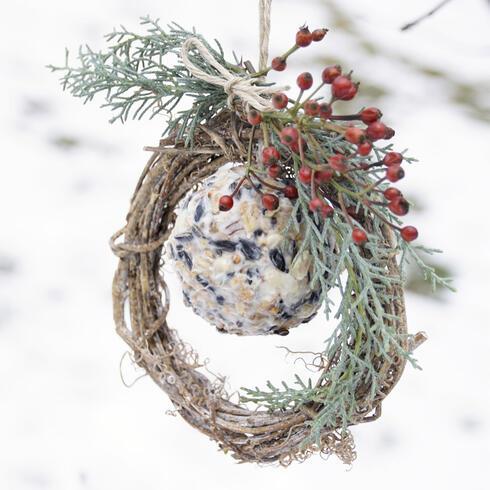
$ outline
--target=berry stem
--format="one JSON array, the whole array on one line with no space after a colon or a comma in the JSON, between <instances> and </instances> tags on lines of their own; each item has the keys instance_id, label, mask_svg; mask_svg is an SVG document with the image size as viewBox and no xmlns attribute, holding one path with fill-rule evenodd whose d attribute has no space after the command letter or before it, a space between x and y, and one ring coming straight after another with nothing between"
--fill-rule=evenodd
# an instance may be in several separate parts
<instances>
[{"instance_id":1,"label":"berry stem","mask_svg":"<svg viewBox=\"0 0 490 490\"><path fill-rule=\"evenodd\" d=\"M256 186L252 180L249 175L246 176L247 180L258 194L261 196L263 196L263 194L261 190Z\"/></svg>"},{"instance_id":2,"label":"berry stem","mask_svg":"<svg viewBox=\"0 0 490 490\"><path fill-rule=\"evenodd\" d=\"M232 199L233 198L241 187L243 183L246 179L247 177L245 176L241 178L241 179L234 190L233 191L231 195Z\"/></svg>"},{"instance_id":3,"label":"berry stem","mask_svg":"<svg viewBox=\"0 0 490 490\"><path fill-rule=\"evenodd\" d=\"M266 122L262 122L261 127L263 135L263 138L264 146L267 147L270 145L269 134L269 130L268 126Z\"/></svg>"},{"instance_id":4,"label":"berry stem","mask_svg":"<svg viewBox=\"0 0 490 490\"><path fill-rule=\"evenodd\" d=\"M265 76L272 70L272 66L271 65L259 71L253 74L252 73L252 78L259 78ZM288 50L282 55L279 57L285 61L289 58L289 56L299 49L299 45L295 44Z\"/></svg>"},{"instance_id":5,"label":"berry stem","mask_svg":"<svg viewBox=\"0 0 490 490\"><path fill-rule=\"evenodd\" d=\"M342 212L348 223L351 227L352 228L354 228L354 226L351 218L347 211L344 200L343 195L343 194L339 192L338 195L338 201L340 205Z\"/></svg>"},{"instance_id":6,"label":"berry stem","mask_svg":"<svg viewBox=\"0 0 490 490\"><path fill-rule=\"evenodd\" d=\"M382 221L389 226L399 231L402 229L398 226L391 222L385 217L371 206L368 202L363 202L364 206L367 208Z\"/></svg>"},{"instance_id":7,"label":"berry stem","mask_svg":"<svg viewBox=\"0 0 490 490\"><path fill-rule=\"evenodd\" d=\"M330 120L349 121L361 120L360 119L360 114L358 113L359 114L343 115L333 115L329 117Z\"/></svg>"},{"instance_id":8,"label":"berry stem","mask_svg":"<svg viewBox=\"0 0 490 490\"><path fill-rule=\"evenodd\" d=\"M304 90L300 90L298 97L294 105L289 111L293 118L297 115L299 108L303 105L301 104L300 103L301 99L304 93Z\"/></svg>"},{"instance_id":9,"label":"berry stem","mask_svg":"<svg viewBox=\"0 0 490 490\"><path fill-rule=\"evenodd\" d=\"M359 193L359 196L361 196L369 192L375 188L380 184L386 180L386 178L387 177L383 176L366 187Z\"/></svg>"},{"instance_id":10,"label":"berry stem","mask_svg":"<svg viewBox=\"0 0 490 490\"><path fill-rule=\"evenodd\" d=\"M277 186L271 183L266 181L257 175L254 171L250 171L250 174L253 176L261 183L265 186L275 190L280 191L282 192L284 189L284 187Z\"/></svg>"},{"instance_id":11,"label":"berry stem","mask_svg":"<svg viewBox=\"0 0 490 490\"><path fill-rule=\"evenodd\" d=\"M319 91L325 84L323 81L303 102L302 101L301 107L304 107L305 103L312 99Z\"/></svg>"}]
</instances>

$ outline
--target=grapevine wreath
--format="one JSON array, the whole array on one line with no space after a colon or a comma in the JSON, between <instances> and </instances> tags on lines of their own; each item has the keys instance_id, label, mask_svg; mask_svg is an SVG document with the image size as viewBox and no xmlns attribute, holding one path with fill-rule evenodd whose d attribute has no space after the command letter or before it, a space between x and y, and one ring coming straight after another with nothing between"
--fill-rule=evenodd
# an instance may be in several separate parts
<instances>
[{"instance_id":1,"label":"grapevine wreath","mask_svg":"<svg viewBox=\"0 0 490 490\"><path fill-rule=\"evenodd\" d=\"M413 244L419 232L412 226L403 226L399 218L407 214L411 205L395 185L414 160L394 150L388 141L395 135L377 108L368 107L352 114L334 113L340 102L354 99L360 86L339 66L326 66L320 76L304 72L297 77L298 92L294 95L266 80L269 72L286 70L293 54L325 38L328 29L299 28L293 47L267 64L271 1L260 0L260 61L257 71L250 62L227 61L220 43L210 44L201 36L172 23L166 30L148 17L141 21L147 32L141 36L122 28L106 36L110 45L106 53L80 49L77 66L51 67L63 71L62 86L87 101L100 92L106 93L106 105L116 112L113 120L165 114L170 120L159 146L147 148L152 154L135 188L125 226L111 238L111 246L119 261L113 284L114 316L118 333L134 352L134 359L168 395L179 413L187 422L219 443L221 449L243 462L288 462L304 459L313 453L335 454L347 464L356 457L350 426L377 419L383 400L397 383L408 360L416 366L411 351L426 339L424 333L408 334L403 293L403 266L412 259L433 284L449 285L418 257L420 248ZM223 332L244 335L286 335L293 328L312 319L322 306L328 319L332 314L331 290L340 289L342 298L334 315L338 323L317 356L317 379L296 379L279 387L267 383L266 388L242 389L239 401L233 402L220 380L205 376L198 356L166 322L171 300L161 266L171 261L182 283L185 304Z\"/></svg>"}]
</instances>

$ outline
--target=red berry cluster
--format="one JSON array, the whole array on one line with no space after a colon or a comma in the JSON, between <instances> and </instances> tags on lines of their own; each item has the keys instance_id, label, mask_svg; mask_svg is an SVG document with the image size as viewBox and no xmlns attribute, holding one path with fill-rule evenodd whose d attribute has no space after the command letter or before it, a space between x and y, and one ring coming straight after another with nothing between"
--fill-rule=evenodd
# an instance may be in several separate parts
<instances>
[{"instance_id":1,"label":"red berry cluster","mask_svg":"<svg viewBox=\"0 0 490 490\"><path fill-rule=\"evenodd\" d=\"M375 142L379 140L390 140L396 132L381 121L383 113L375 107L368 107L350 115L333 115L333 105L338 101L350 101L357 95L359 84L352 80L352 73L343 73L341 66L333 65L324 68L321 74L321 81L314 88L314 76L309 72L300 73L296 80L300 93L293 101L284 93L273 93L271 103L278 112L261 113L253 109L248 112L247 119L252 126L262 125L265 146L261 160L269 177L273 179L280 179L285 167L291 168L291 162L298 162L296 179L310 191L309 210L326 218L332 217L335 212L341 213L352 228L352 241L358 245L364 245L368 240L368 234L359 226L354 223L364 212L371 212L388 225L399 232L403 240L410 242L417 238L419 232L412 226L398 227L375 207L385 207L395 216L405 216L409 210L409 203L396 187L386 187L386 183L396 183L404 177L403 154L378 148L373 152ZM276 57L262 75L271 70L283 71L286 67L288 57L297 50L325 37L328 29L317 29L312 32L305 25L297 32L294 46L282 56ZM273 190L278 190L290 199L298 198L298 188L291 184L278 186L260 178L257 172L250 171L247 177L253 185L251 175ZM313 133L318 130L330 133L336 133L342 137L342 144L327 149L319 143ZM266 209L276 209L280 202L273 193L262 194L262 203ZM233 206L233 196L222 196L219 209L228 210ZM316 96L324 86L330 86L328 100ZM344 202L346 198L360 205L346 206ZM362 177L363 173L378 179L374 181ZM269 135L275 143L269 144ZM361 190L355 192L352 187ZM311 88L311 93L304 97Z\"/></svg>"}]
</instances>

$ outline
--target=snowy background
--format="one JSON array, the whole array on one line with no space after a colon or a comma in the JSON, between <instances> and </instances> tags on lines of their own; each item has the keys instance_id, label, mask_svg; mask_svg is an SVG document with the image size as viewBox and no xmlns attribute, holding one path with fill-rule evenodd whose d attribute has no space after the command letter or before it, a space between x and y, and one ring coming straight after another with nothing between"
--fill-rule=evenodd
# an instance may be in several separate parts
<instances>
[{"instance_id":1,"label":"snowy background","mask_svg":"<svg viewBox=\"0 0 490 490\"><path fill-rule=\"evenodd\" d=\"M65 45L74 51L82 42L101 49L103 34L120 24L137 30L138 17L146 14L196 28L209 38L219 38L226 49L256 59L257 2L181 0L177 2L114 0L16 0L4 5L0 19L0 137L2 154L0 184L0 490L211 488L215 489L284 488L434 488L478 490L488 488L489 424L488 366L490 277L488 208L490 92L490 6L483 0L454 0L432 18L403 34L398 27L427 10L427 1L380 0L368 3L360 0L274 1L271 54L283 53L301 23L332 28L327 41L297 55L282 80L290 83L307 65L316 74L326 62L339 61L362 81L360 104L369 102L382 108L387 122L397 129L396 147L406 148L421 161L410 168L401 188L418 204L408 221L420 229L421 243L446 250L434 263L454 276L459 292L422 296L423 287L413 275L407 299L411 331L426 330L430 340L416 352L424 371L407 368L404 378L384 404L383 418L354 430L359 457L352 468L316 457L288 469L240 465L218 451L216 445L179 419L165 414L172 407L163 393L145 377L128 390L119 375L129 384L140 376L127 359L125 346L113 330L110 288L116 262L107 245L109 235L122 225L132 190L146 159L142 146L157 143L164 121L108 125L108 113L62 93L55 77L43 66L63 62ZM301 367L276 347L279 343L299 350L316 348L327 335L321 321L296 330L286 339L243 339L219 335L182 306L174 276L171 321L183 324L180 334L210 360L210 370L230 375L229 389L264 383L266 372L272 380L288 379ZM253 352L254 364L245 361Z\"/></svg>"}]
</instances>

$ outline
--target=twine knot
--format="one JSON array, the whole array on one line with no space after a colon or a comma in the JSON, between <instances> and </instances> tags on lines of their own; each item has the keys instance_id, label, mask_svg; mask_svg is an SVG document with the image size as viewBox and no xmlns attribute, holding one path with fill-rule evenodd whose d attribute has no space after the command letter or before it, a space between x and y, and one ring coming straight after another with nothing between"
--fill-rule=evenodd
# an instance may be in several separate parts
<instances>
[{"instance_id":1,"label":"twine knot","mask_svg":"<svg viewBox=\"0 0 490 490\"><path fill-rule=\"evenodd\" d=\"M233 110L234 98L237 97L244 103L247 108L251 107L261 112L271 111L275 110L270 99L271 94L280 91L288 90L288 87L265 86L255 84L261 81L257 78L240 75L231 72L216 59L205 45L197 37L191 37L184 42L181 48L180 56L184 65L192 75L199 79L214 85L222 87L228 97L227 103L229 108ZM195 49L206 63L213 67L218 71L219 75L212 75L206 72L194 64L190 59L189 54L192 49Z\"/></svg>"},{"instance_id":2,"label":"twine knot","mask_svg":"<svg viewBox=\"0 0 490 490\"><path fill-rule=\"evenodd\" d=\"M230 79L224 82L224 83L223 87L224 91L228 96L227 104L229 108L232 108L233 104L233 100L235 95L235 90L236 85L242 80L242 78L237 76L235 77Z\"/></svg>"}]
</instances>

